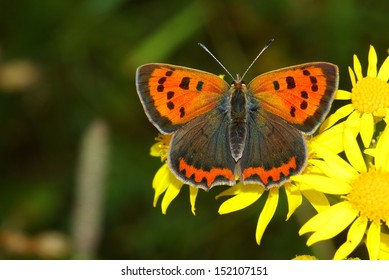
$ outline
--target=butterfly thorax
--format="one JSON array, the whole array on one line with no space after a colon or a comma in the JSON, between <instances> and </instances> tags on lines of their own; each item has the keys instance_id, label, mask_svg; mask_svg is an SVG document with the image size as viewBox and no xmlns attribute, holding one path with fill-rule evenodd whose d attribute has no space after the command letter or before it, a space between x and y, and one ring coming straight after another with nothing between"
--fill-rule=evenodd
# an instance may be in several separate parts
<instances>
[{"instance_id":1,"label":"butterfly thorax","mask_svg":"<svg viewBox=\"0 0 389 280\"><path fill-rule=\"evenodd\" d=\"M247 122L247 98L246 94L247 90L246 85L242 82L234 82L231 87L230 90L231 95L229 107L230 109L230 117L231 121L229 129L229 143L232 155L236 163L242 156L244 149L247 131L246 120Z\"/></svg>"}]
</instances>

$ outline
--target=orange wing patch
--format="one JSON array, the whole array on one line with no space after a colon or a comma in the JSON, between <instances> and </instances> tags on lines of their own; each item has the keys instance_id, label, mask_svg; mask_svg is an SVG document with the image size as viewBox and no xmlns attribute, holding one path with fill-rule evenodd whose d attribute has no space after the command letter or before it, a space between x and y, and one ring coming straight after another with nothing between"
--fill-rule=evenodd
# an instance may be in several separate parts
<instances>
[{"instance_id":1,"label":"orange wing patch","mask_svg":"<svg viewBox=\"0 0 389 280\"><path fill-rule=\"evenodd\" d=\"M205 72L193 69L165 64L147 64L138 68L137 73L137 88L145 110L149 118L159 129L162 133L170 133L177 129L180 125L184 124L196 117L209 111L215 107L229 87L227 83L218 76Z\"/></svg>"},{"instance_id":2,"label":"orange wing patch","mask_svg":"<svg viewBox=\"0 0 389 280\"><path fill-rule=\"evenodd\" d=\"M180 159L179 164L179 171L186 175L184 176L189 179L191 178L193 179L195 183L201 184L205 181L208 188L210 188L218 177L223 177L229 181L234 182L234 174L232 170L225 168L213 168L209 171L204 171L206 170L199 169L187 163L184 159Z\"/></svg>"},{"instance_id":3,"label":"orange wing patch","mask_svg":"<svg viewBox=\"0 0 389 280\"><path fill-rule=\"evenodd\" d=\"M250 167L245 169L242 173L242 177L243 181L254 181L258 180L254 177L259 177L260 181L266 186L269 186L271 183L270 178L273 182L277 182L282 181L281 176L286 177L290 176L290 170L293 170L297 168L296 157L292 157L288 162L278 167L275 167L269 170L267 170L262 167Z\"/></svg>"},{"instance_id":4,"label":"orange wing patch","mask_svg":"<svg viewBox=\"0 0 389 280\"><path fill-rule=\"evenodd\" d=\"M281 117L303 132L309 133L313 132L323 119L328 112L338 85L338 70L337 66L329 63L310 63L281 69L261 75L254 79L248 86L253 95L259 102L263 109Z\"/></svg>"}]
</instances>

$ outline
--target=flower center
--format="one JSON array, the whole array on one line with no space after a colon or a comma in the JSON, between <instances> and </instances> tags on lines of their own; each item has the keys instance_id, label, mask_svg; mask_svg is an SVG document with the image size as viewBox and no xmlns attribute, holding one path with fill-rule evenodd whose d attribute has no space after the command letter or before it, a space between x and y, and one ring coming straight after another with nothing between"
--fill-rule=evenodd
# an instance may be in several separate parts
<instances>
[{"instance_id":1,"label":"flower center","mask_svg":"<svg viewBox=\"0 0 389 280\"><path fill-rule=\"evenodd\" d=\"M364 77L356 83L352 90L351 99L354 106L359 112L364 113L372 113L384 108L389 107L389 84L382 80L377 78L371 77Z\"/></svg>"},{"instance_id":2,"label":"flower center","mask_svg":"<svg viewBox=\"0 0 389 280\"><path fill-rule=\"evenodd\" d=\"M384 172L378 171L372 166L368 172L362 173L351 184L352 187L350 192L347 196L347 198L352 205L359 213L361 217L365 217L371 221L380 222L380 221L387 222L389 215L389 172Z\"/></svg>"}]
</instances>

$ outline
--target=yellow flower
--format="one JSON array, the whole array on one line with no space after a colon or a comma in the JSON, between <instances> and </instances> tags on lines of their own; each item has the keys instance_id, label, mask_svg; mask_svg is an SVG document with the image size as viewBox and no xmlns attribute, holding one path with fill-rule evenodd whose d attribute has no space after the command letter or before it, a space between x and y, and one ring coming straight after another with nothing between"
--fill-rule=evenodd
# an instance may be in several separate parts
<instances>
[{"instance_id":1,"label":"yellow flower","mask_svg":"<svg viewBox=\"0 0 389 280\"><path fill-rule=\"evenodd\" d=\"M168 149L171 136L169 135L162 135L156 138L159 141L151 147L150 155L158 157L161 157L161 159L164 163L157 172L154 177L152 185L155 191L153 206L156 207L159 197L164 193L161 204L161 209L163 214L166 214L167 209L171 202L176 198L180 191L183 185L183 183L177 179L173 173L170 170L166 162ZM190 185L189 190L191 209L194 216L195 214L195 203L198 192L198 188L192 187Z\"/></svg>"},{"instance_id":2,"label":"yellow flower","mask_svg":"<svg viewBox=\"0 0 389 280\"><path fill-rule=\"evenodd\" d=\"M315 256L307 255L299 255L294 258L291 260L318 260Z\"/></svg>"},{"instance_id":3,"label":"yellow flower","mask_svg":"<svg viewBox=\"0 0 389 280\"><path fill-rule=\"evenodd\" d=\"M378 72L377 69L377 55L373 46L370 46L368 58L368 64L367 75L363 76L361 64L357 56L353 56L354 70L349 66L349 72L352 84L352 88L351 92L343 90L338 90L335 99L344 100L351 100L351 103L340 108L325 121L321 127L321 131L323 131L337 122L341 119L347 117L345 122L348 126L353 127L356 133L360 133L364 146L369 147L374 133L375 123L383 118L389 110L389 84L387 83L389 79L389 55L384 61Z\"/></svg>"},{"instance_id":4,"label":"yellow flower","mask_svg":"<svg viewBox=\"0 0 389 280\"><path fill-rule=\"evenodd\" d=\"M293 180L309 185L314 189L324 193L341 196L341 200L327 209L319 213L308 221L300 230L300 235L313 231L307 242L309 246L316 242L334 237L349 226L347 241L336 251L334 259L344 259L365 239L370 259L377 259L383 257L388 250L389 238L383 239L381 231L388 230L389 212L389 126L387 125L377 142L376 148L369 153L374 154L374 164L367 166L352 131L349 127L345 127L344 136L348 144L346 151L347 162L324 146L317 143L312 143L316 152L324 160L317 160L314 164L323 171L324 175L316 174L305 174L297 176Z\"/></svg>"},{"instance_id":5,"label":"yellow flower","mask_svg":"<svg viewBox=\"0 0 389 280\"><path fill-rule=\"evenodd\" d=\"M216 198L223 196L233 196L222 203L219 209L219 214L226 214L246 208L255 202L267 191L268 196L267 196L265 204L259 216L256 229L256 241L259 246L262 238L262 237L277 208L279 199L279 189L282 187L273 187L269 189L257 184L242 185L242 183L238 183L219 194ZM288 211L286 219L287 221L294 212L301 204L304 196L308 200L315 209L319 212L323 211L330 206L328 200L324 194L315 190L304 184L300 184L297 186L293 181L284 185L288 204Z\"/></svg>"}]
</instances>

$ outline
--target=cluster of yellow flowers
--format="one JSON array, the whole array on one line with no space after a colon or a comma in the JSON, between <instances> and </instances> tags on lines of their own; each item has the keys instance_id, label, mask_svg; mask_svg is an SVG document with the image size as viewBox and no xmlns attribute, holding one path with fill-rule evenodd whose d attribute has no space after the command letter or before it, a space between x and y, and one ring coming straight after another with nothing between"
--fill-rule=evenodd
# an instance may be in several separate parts
<instances>
[{"instance_id":1,"label":"cluster of yellow flowers","mask_svg":"<svg viewBox=\"0 0 389 280\"><path fill-rule=\"evenodd\" d=\"M304 197L318 212L301 227L299 234L312 233L306 242L308 246L320 241L333 238L348 227L347 239L337 250L333 259L345 259L360 245L366 244L370 259L389 259L389 124L389 56L377 71L377 55L374 47L370 45L367 74L363 75L361 64L355 54L353 58L353 68L348 67L352 85L351 91L337 90L335 100L344 100L347 104L328 116L315 136L307 140L309 153L308 166L302 174L291 177L291 181L283 186L266 189L259 185L244 185L240 183L228 188L216 197L229 196L220 206L219 213L226 214L243 209L255 202L265 193L267 193L266 203L259 216L256 232L256 240L259 245L263 235L277 208L280 189L285 189L288 206L287 221L302 203ZM163 194L161 205L164 215L169 205L179 193L183 185L171 172L166 162L166 156L171 136L161 136L151 149L151 155L161 157L164 163L155 175L152 186L155 190L154 207L160 198ZM195 203L199 188L189 187L192 213L195 214ZM336 198L335 202L329 203L328 195Z\"/></svg>"}]
</instances>

